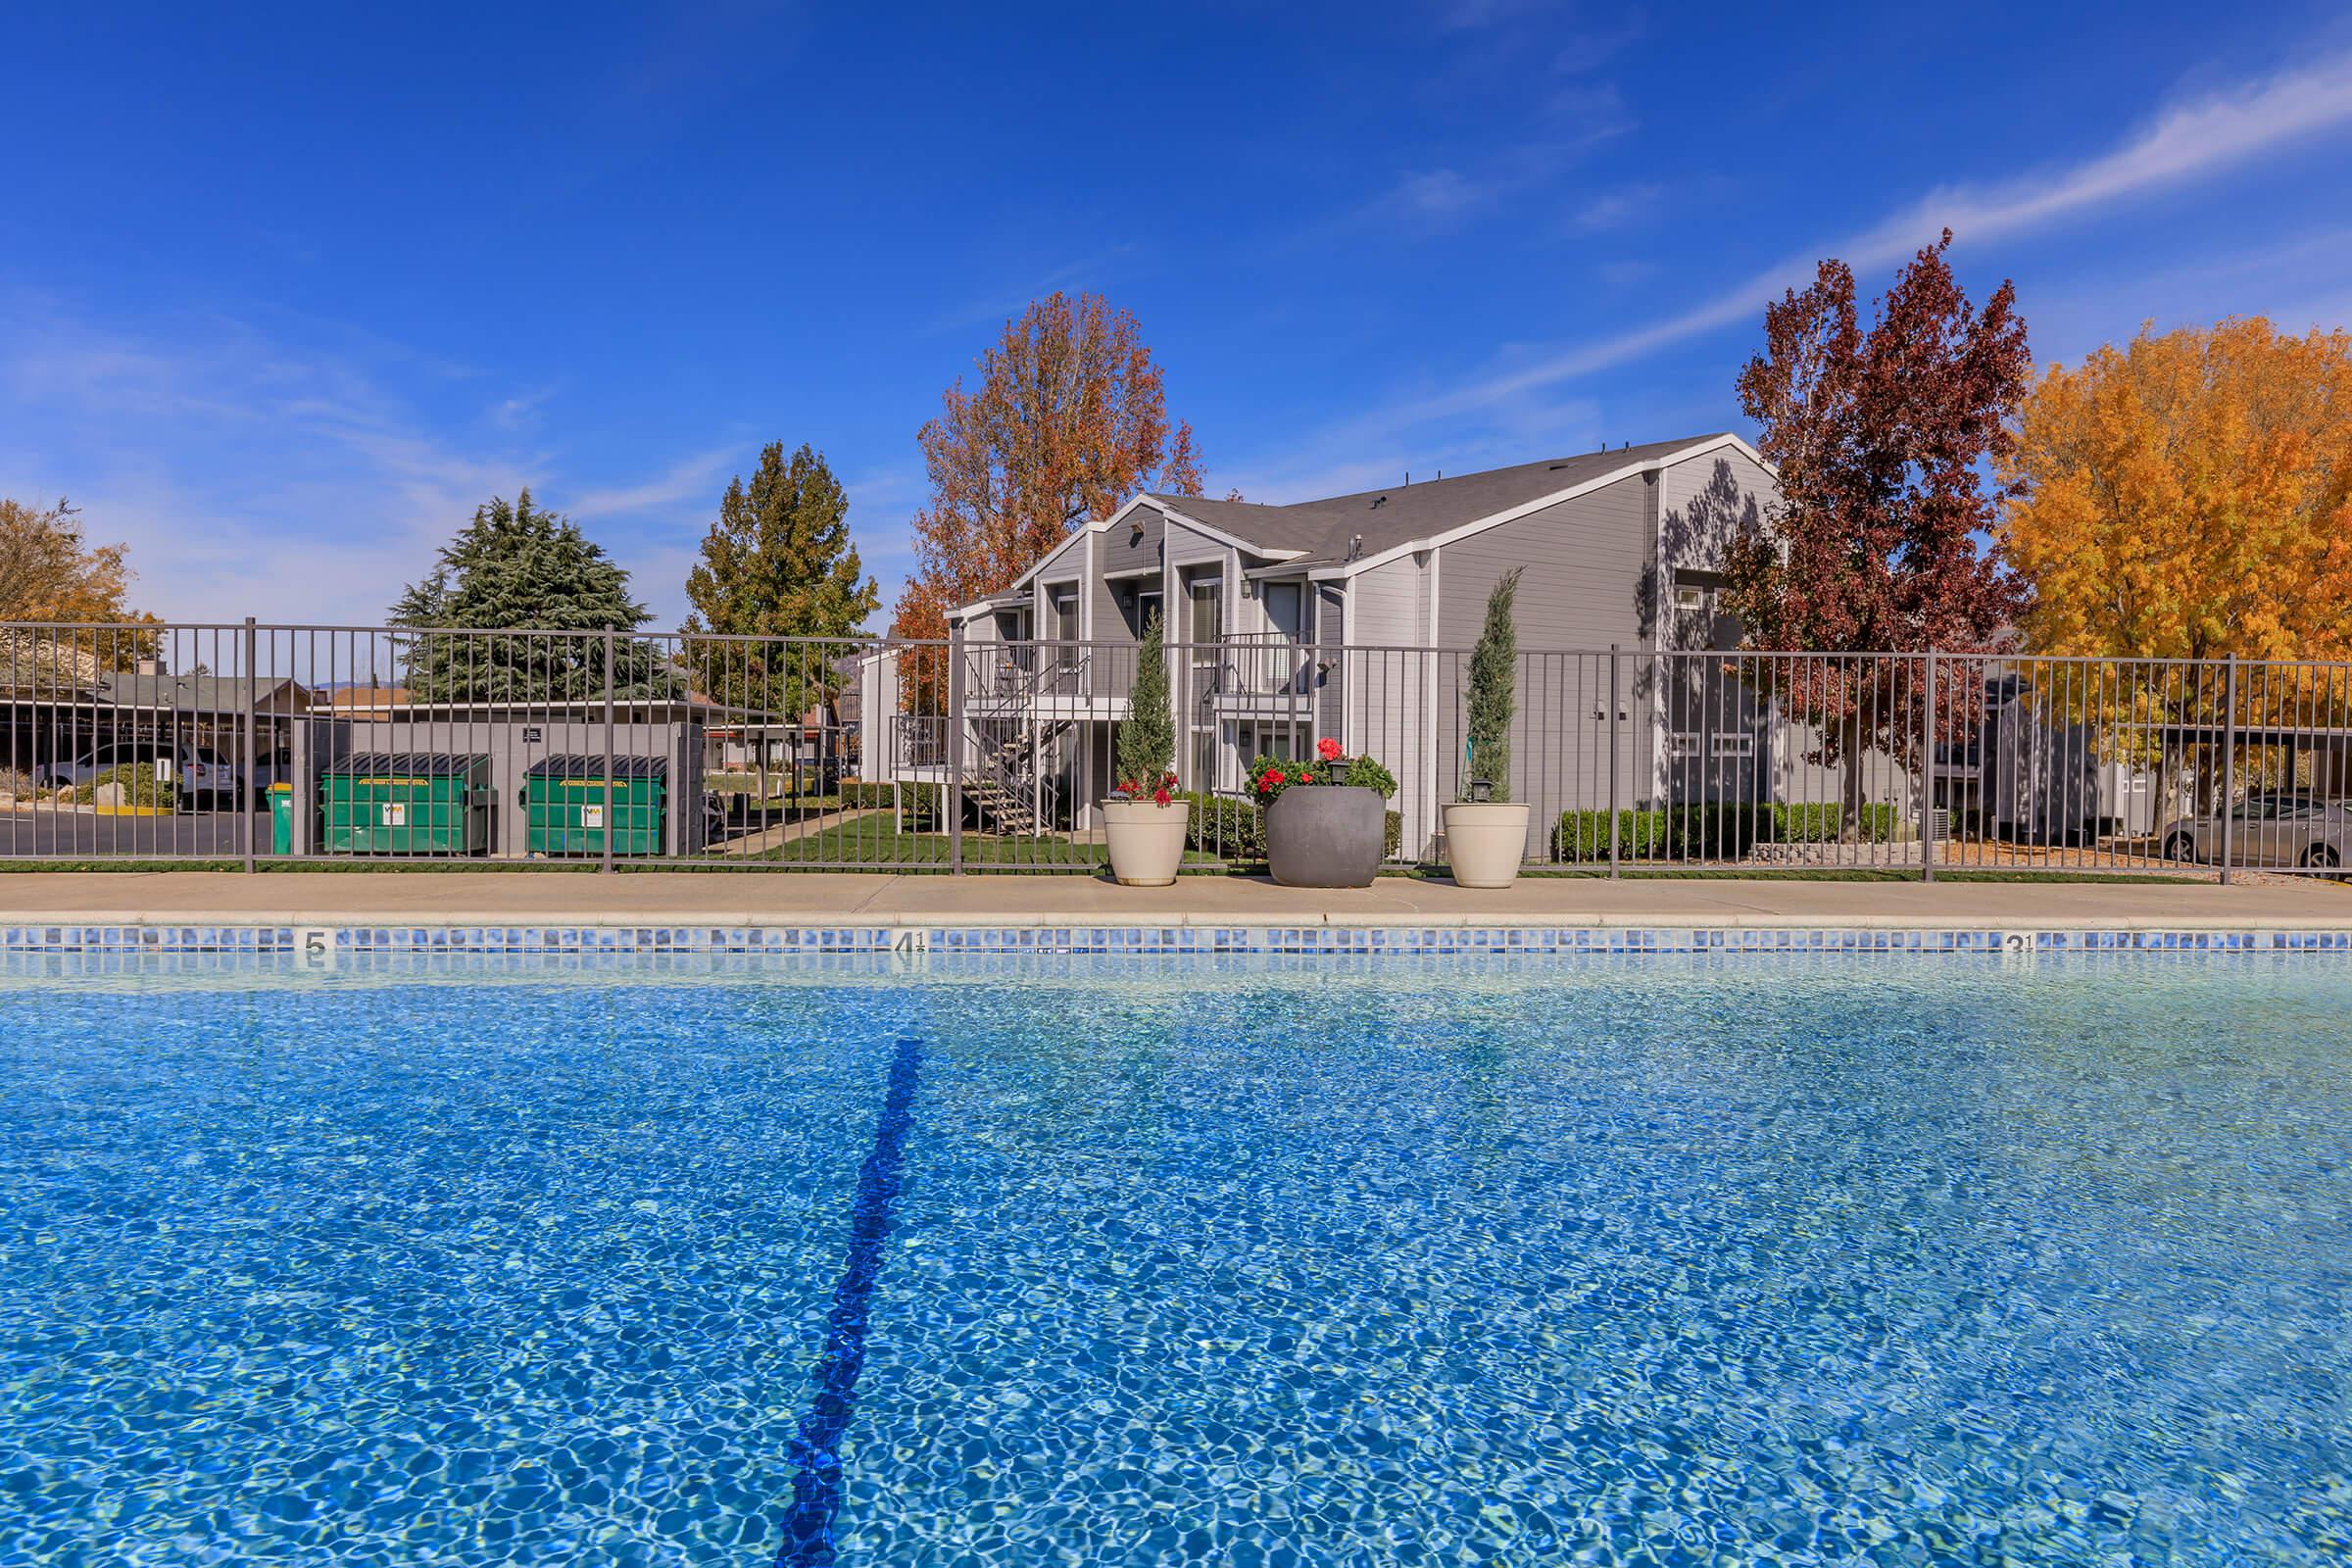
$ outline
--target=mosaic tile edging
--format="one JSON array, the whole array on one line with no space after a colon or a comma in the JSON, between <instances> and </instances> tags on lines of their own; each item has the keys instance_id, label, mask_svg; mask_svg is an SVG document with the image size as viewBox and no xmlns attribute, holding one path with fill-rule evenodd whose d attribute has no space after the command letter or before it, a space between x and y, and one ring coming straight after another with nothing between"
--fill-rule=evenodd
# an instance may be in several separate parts
<instances>
[{"instance_id":1,"label":"mosaic tile edging","mask_svg":"<svg viewBox=\"0 0 2352 1568\"><path fill-rule=\"evenodd\" d=\"M998 953L1070 955L1216 954L1481 954L1888 952L2352 952L2352 930L2252 928L2237 930L2062 930L1826 928L1264 926L1029 926L930 928L896 926L496 926L0 925L0 953L288 954L319 949L348 954L569 954L623 953L748 954Z\"/></svg>"}]
</instances>

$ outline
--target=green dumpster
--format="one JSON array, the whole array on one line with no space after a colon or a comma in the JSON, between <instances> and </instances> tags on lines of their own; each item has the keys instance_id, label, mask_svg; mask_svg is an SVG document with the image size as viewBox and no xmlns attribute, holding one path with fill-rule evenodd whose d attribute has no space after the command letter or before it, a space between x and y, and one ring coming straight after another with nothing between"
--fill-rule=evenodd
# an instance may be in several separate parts
<instances>
[{"instance_id":1,"label":"green dumpster","mask_svg":"<svg viewBox=\"0 0 2352 1568\"><path fill-rule=\"evenodd\" d=\"M268 794L271 818L271 853L276 856L283 857L292 855L292 834L293 795L291 783L278 782L269 786Z\"/></svg>"},{"instance_id":2,"label":"green dumpster","mask_svg":"<svg viewBox=\"0 0 2352 1568\"><path fill-rule=\"evenodd\" d=\"M602 855L609 834L614 856L657 856L662 854L667 764L665 759L642 757L606 758L594 756L560 756L541 760L527 770L522 798L526 826L525 849L530 854L553 856Z\"/></svg>"},{"instance_id":3,"label":"green dumpster","mask_svg":"<svg viewBox=\"0 0 2352 1568\"><path fill-rule=\"evenodd\" d=\"M490 762L485 756L438 754L367 754L336 763L323 772L321 788L323 853L478 855L489 849L491 812Z\"/></svg>"}]
</instances>

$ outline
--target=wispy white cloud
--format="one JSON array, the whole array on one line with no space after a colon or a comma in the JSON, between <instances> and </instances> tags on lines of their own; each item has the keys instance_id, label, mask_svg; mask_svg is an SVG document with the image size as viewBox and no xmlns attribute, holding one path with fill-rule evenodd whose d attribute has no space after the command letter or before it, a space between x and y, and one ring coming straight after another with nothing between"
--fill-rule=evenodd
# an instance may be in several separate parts
<instances>
[{"instance_id":1,"label":"wispy white cloud","mask_svg":"<svg viewBox=\"0 0 2352 1568\"><path fill-rule=\"evenodd\" d=\"M1659 211L1666 189L1656 183L1638 183L1602 192L1589 199L1570 217L1572 228L1587 232L1621 229L1647 220Z\"/></svg>"},{"instance_id":2,"label":"wispy white cloud","mask_svg":"<svg viewBox=\"0 0 2352 1568\"><path fill-rule=\"evenodd\" d=\"M922 330L931 333L959 332L976 326L999 325L1019 316L1030 304L1056 291L1097 287L1111 270L1138 250L1134 242L1120 242L1086 254L1043 270L1024 284L1010 286L943 311L924 324Z\"/></svg>"},{"instance_id":3,"label":"wispy white cloud","mask_svg":"<svg viewBox=\"0 0 2352 1568\"><path fill-rule=\"evenodd\" d=\"M743 461L742 454L730 447L712 449L677 460L660 473L641 482L581 490L564 499L552 490L549 496L564 500L563 511L582 520L677 509L689 504L713 513L731 464Z\"/></svg>"},{"instance_id":4,"label":"wispy white cloud","mask_svg":"<svg viewBox=\"0 0 2352 1568\"><path fill-rule=\"evenodd\" d=\"M1837 254L1861 271L1893 263L1949 226L1967 242L1981 242L2060 225L2173 186L2218 174L2261 155L2352 123L2352 55L2339 54L2179 104L2106 153L2077 164L1994 183L1945 186L1857 234L1825 243L1820 254ZM1362 416L1328 427L1308 445L1321 453L1396 446L1397 437L1460 416L1474 415L1736 324L1753 322L1764 302L1811 277L1816 262L1795 256L1678 314L1624 331L1526 358L1456 386L1407 397Z\"/></svg>"},{"instance_id":5,"label":"wispy white cloud","mask_svg":"<svg viewBox=\"0 0 2352 1568\"><path fill-rule=\"evenodd\" d=\"M53 293L0 293L0 494L74 497L94 539L128 544L136 606L168 618L214 621L241 617L373 623L480 503L530 485L575 515L615 519L605 539L661 612L676 601L678 527L625 527L626 520L693 500L713 502L730 451L697 453L644 482L566 490L568 465L491 418L439 429L397 390L399 374L418 368L397 353L357 358L348 341L331 350L280 341L245 322L213 315L106 325Z\"/></svg>"}]
</instances>

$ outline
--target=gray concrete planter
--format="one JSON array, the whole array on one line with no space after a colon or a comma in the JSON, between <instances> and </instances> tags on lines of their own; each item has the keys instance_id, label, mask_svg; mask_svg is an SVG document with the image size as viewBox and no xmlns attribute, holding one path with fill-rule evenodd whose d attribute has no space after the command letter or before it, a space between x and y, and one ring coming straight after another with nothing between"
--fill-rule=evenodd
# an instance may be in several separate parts
<instances>
[{"instance_id":1,"label":"gray concrete planter","mask_svg":"<svg viewBox=\"0 0 2352 1568\"><path fill-rule=\"evenodd\" d=\"M1372 884L1383 857L1386 804L1378 790L1355 786L1295 785L1286 789L1265 811L1264 827L1270 870L1276 882L1293 887L1363 887Z\"/></svg>"}]
</instances>

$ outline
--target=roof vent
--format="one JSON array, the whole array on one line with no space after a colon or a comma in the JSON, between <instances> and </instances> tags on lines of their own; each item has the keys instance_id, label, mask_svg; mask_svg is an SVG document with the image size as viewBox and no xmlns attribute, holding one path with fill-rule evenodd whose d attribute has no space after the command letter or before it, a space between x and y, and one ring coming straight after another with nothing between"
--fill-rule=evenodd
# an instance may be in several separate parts
<instances>
[{"instance_id":1,"label":"roof vent","mask_svg":"<svg viewBox=\"0 0 2352 1568\"><path fill-rule=\"evenodd\" d=\"M1385 504L1389 498L1385 493L1375 498L1370 505L1373 510L1377 510Z\"/></svg>"},{"instance_id":2,"label":"roof vent","mask_svg":"<svg viewBox=\"0 0 2352 1568\"><path fill-rule=\"evenodd\" d=\"M1548 466L1550 471L1558 471L1563 469L1569 466L1564 462L1556 462Z\"/></svg>"},{"instance_id":3,"label":"roof vent","mask_svg":"<svg viewBox=\"0 0 2352 1568\"><path fill-rule=\"evenodd\" d=\"M1358 559L1363 554L1363 537L1359 532L1352 536L1346 560L1350 561Z\"/></svg>"}]
</instances>

